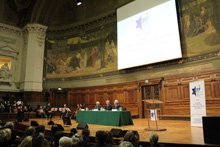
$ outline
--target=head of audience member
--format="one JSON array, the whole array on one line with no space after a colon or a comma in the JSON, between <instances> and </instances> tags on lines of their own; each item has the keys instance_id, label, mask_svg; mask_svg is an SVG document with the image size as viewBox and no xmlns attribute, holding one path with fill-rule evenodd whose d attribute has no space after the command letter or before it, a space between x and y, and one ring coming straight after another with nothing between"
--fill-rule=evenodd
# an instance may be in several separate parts
<instances>
[{"instance_id":1,"label":"head of audience member","mask_svg":"<svg viewBox=\"0 0 220 147\"><path fill-rule=\"evenodd\" d=\"M134 147L132 143L128 141L124 141L120 143L119 147Z\"/></svg>"},{"instance_id":2,"label":"head of audience member","mask_svg":"<svg viewBox=\"0 0 220 147\"><path fill-rule=\"evenodd\" d=\"M31 126L27 128L25 134L28 136L33 136L35 132L35 127Z\"/></svg>"},{"instance_id":3,"label":"head of audience member","mask_svg":"<svg viewBox=\"0 0 220 147\"><path fill-rule=\"evenodd\" d=\"M14 123L12 122L7 122L4 127L11 129L13 132L14 128Z\"/></svg>"},{"instance_id":4,"label":"head of audience member","mask_svg":"<svg viewBox=\"0 0 220 147\"><path fill-rule=\"evenodd\" d=\"M58 132L58 126L56 125L52 125L51 128L51 133L56 133L57 130Z\"/></svg>"},{"instance_id":5,"label":"head of audience member","mask_svg":"<svg viewBox=\"0 0 220 147\"><path fill-rule=\"evenodd\" d=\"M75 145L80 142L83 141L82 136L81 135L76 133L77 134L73 135L71 139L72 139L73 146L74 145Z\"/></svg>"},{"instance_id":6,"label":"head of audience member","mask_svg":"<svg viewBox=\"0 0 220 147\"><path fill-rule=\"evenodd\" d=\"M90 132L90 130L88 128L84 128L81 134L82 134L83 140L89 140Z\"/></svg>"},{"instance_id":7,"label":"head of audience member","mask_svg":"<svg viewBox=\"0 0 220 147\"><path fill-rule=\"evenodd\" d=\"M114 101L114 105L118 104L119 102L120 101L116 100Z\"/></svg>"},{"instance_id":8,"label":"head of audience member","mask_svg":"<svg viewBox=\"0 0 220 147\"><path fill-rule=\"evenodd\" d=\"M150 145L156 145L158 143L159 137L157 133L155 132L151 132L149 135Z\"/></svg>"},{"instance_id":9,"label":"head of audience member","mask_svg":"<svg viewBox=\"0 0 220 147\"><path fill-rule=\"evenodd\" d=\"M70 131L70 135L73 136L74 135L78 132L76 128L72 128Z\"/></svg>"},{"instance_id":10,"label":"head of audience member","mask_svg":"<svg viewBox=\"0 0 220 147\"><path fill-rule=\"evenodd\" d=\"M138 133L134 133L133 131L127 131L124 137L123 141L128 141L132 143L134 145L132 146L137 146L139 143L139 137Z\"/></svg>"},{"instance_id":11,"label":"head of audience member","mask_svg":"<svg viewBox=\"0 0 220 147\"><path fill-rule=\"evenodd\" d=\"M107 135L106 142L106 144L113 145L114 145L113 135L110 131L106 131Z\"/></svg>"},{"instance_id":12,"label":"head of audience member","mask_svg":"<svg viewBox=\"0 0 220 147\"><path fill-rule=\"evenodd\" d=\"M43 133L44 135L45 130L45 126L41 125L39 125L38 127L37 125L36 132L37 133Z\"/></svg>"},{"instance_id":13,"label":"head of audience member","mask_svg":"<svg viewBox=\"0 0 220 147\"><path fill-rule=\"evenodd\" d=\"M108 99L106 102L106 105L109 105L110 103L110 101Z\"/></svg>"},{"instance_id":14,"label":"head of audience member","mask_svg":"<svg viewBox=\"0 0 220 147\"><path fill-rule=\"evenodd\" d=\"M104 145L106 143L107 133L104 131L97 131L96 134L96 141L97 145Z\"/></svg>"},{"instance_id":15,"label":"head of audience member","mask_svg":"<svg viewBox=\"0 0 220 147\"><path fill-rule=\"evenodd\" d=\"M99 106L100 104L100 102L98 100L96 103L96 106Z\"/></svg>"},{"instance_id":16,"label":"head of audience member","mask_svg":"<svg viewBox=\"0 0 220 147\"><path fill-rule=\"evenodd\" d=\"M72 142L71 138L67 137L63 136L65 137L61 137L59 141L59 147L72 147L73 142Z\"/></svg>"},{"instance_id":17,"label":"head of audience member","mask_svg":"<svg viewBox=\"0 0 220 147\"><path fill-rule=\"evenodd\" d=\"M64 108L68 107L66 106L68 105L64 104Z\"/></svg>"},{"instance_id":18,"label":"head of audience member","mask_svg":"<svg viewBox=\"0 0 220 147\"><path fill-rule=\"evenodd\" d=\"M44 142L44 135L41 133L35 133L37 134L33 135L32 142L32 147L43 147L44 145L43 146Z\"/></svg>"},{"instance_id":19,"label":"head of audience member","mask_svg":"<svg viewBox=\"0 0 220 147\"><path fill-rule=\"evenodd\" d=\"M54 135L54 143L55 147L58 147L59 146L59 142L60 138L64 136L63 132L61 131L57 131Z\"/></svg>"},{"instance_id":20,"label":"head of audience member","mask_svg":"<svg viewBox=\"0 0 220 147\"><path fill-rule=\"evenodd\" d=\"M50 106L52 104L48 103L47 102L47 106Z\"/></svg>"}]
</instances>

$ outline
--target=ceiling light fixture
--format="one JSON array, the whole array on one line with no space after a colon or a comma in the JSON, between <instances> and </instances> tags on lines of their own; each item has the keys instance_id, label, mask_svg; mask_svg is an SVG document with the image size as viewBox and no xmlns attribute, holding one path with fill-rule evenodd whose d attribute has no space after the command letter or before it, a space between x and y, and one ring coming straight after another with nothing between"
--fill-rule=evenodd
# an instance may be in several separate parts
<instances>
[{"instance_id":1,"label":"ceiling light fixture","mask_svg":"<svg viewBox=\"0 0 220 147\"><path fill-rule=\"evenodd\" d=\"M77 6L81 5L82 3L82 1L80 0L77 1Z\"/></svg>"}]
</instances>

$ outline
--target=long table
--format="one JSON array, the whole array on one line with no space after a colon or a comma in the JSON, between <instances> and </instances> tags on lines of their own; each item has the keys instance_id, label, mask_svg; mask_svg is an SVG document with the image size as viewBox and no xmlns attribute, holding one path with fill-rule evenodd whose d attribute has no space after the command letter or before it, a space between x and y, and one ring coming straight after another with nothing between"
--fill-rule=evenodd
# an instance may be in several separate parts
<instances>
[{"instance_id":1,"label":"long table","mask_svg":"<svg viewBox=\"0 0 220 147\"><path fill-rule=\"evenodd\" d=\"M102 125L118 126L133 125L133 122L130 111L77 111L77 115L76 122L79 123L97 124Z\"/></svg>"}]
</instances>

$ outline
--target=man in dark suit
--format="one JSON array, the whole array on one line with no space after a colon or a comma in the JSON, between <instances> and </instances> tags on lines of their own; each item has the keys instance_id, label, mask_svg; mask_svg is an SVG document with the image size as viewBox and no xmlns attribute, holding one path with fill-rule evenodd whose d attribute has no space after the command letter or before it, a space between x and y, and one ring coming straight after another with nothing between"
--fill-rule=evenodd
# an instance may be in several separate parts
<instances>
[{"instance_id":1,"label":"man in dark suit","mask_svg":"<svg viewBox=\"0 0 220 147\"><path fill-rule=\"evenodd\" d=\"M112 105L111 105L109 100L107 100L106 103L105 110L109 110L108 111L112 110Z\"/></svg>"},{"instance_id":2,"label":"man in dark suit","mask_svg":"<svg viewBox=\"0 0 220 147\"><path fill-rule=\"evenodd\" d=\"M48 103L45 109L46 114L47 118L48 119L50 115L50 119L52 119L53 114L51 108L52 110L52 105L51 107L50 103Z\"/></svg>"},{"instance_id":3,"label":"man in dark suit","mask_svg":"<svg viewBox=\"0 0 220 147\"><path fill-rule=\"evenodd\" d=\"M18 122L20 122L24 120L24 114L23 107L24 106L20 105L17 113L17 118Z\"/></svg>"},{"instance_id":4,"label":"man in dark suit","mask_svg":"<svg viewBox=\"0 0 220 147\"><path fill-rule=\"evenodd\" d=\"M114 105L112 109L119 109L120 107L119 102L120 101L116 100L114 101Z\"/></svg>"},{"instance_id":5,"label":"man in dark suit","mask_svg":"<svg viewBox=\"0 0 220 147\"><path fill-rule=\"evenodd\" d=\"M93 108L96 109L100 110L101 109L100 102L98 100L96 103L96 106Z\"/></svg>"}]
</instances>

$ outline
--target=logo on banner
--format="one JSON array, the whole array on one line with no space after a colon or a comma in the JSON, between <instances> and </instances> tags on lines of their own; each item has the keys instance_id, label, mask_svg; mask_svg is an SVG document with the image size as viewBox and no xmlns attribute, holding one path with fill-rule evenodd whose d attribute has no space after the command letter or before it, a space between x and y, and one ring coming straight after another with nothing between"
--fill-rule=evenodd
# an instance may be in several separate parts
<instances>
[{"instance_id":1,"label":"logo on banner","mask_svg":"<svg viewBox=\"0 0 220 147\"><path fill-rule=\"evenodd\" d=\"M199 96L201 92L201 89L199 84L197 88L196 85L193 89L192 87L192 95Z\"/></svg>"},{"instance_id":2,"label":"logo on banner","mask_svg":"<svg viewBox=\"0 0 220 147\"><path fill-rule=\"evenodd\" d=\"M146 12L146 16L143 17L143 19L141 15L140 18L137 20L136 21L137 24L136 29L140 28L142 31L142 25L147 22L148 18L149 18L148 13L149 12Z\"/></svg>"}]
</instances>

